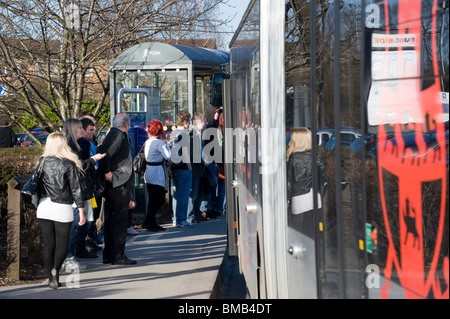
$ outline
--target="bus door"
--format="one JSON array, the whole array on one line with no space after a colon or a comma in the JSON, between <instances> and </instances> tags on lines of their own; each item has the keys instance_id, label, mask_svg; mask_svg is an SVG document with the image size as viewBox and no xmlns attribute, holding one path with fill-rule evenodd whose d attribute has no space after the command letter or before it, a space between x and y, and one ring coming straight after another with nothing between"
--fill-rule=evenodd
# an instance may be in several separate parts
<instances>
[{"instance_id":1,"label":"bus door","mask_svg":"<svg viewBox=\"0 0 450 319\"><path fill-rule=\"evenodd\" d=\"M259 174L259 164L256 159L258 146L258 130L255 128L260 124L256 122L254 104L250 103L245 98L236 101L234 111L235 129L233 133L233 138L235 142L234 159L234 167L233 169L234 177L233 181L235 197L235 206L239 213L238 221L240 231L238 235L239 253L241 271L244 275L249 293L253 298L260 298L265 291L261 286L263 281L261 268L262 266L260 229L261 231L261 178ZM237 86L234 88L239 90Z\"/></svg>"},{"instance_id":2,"label":"bus door","mask_svg":"<svg viewBox=\"0 0 450 319\"><path fill-rule=\"evenodd\" d=\"M233 161L228 160L224 160L225 174L226 203L228 240L228 252L229 256L238 256L238 243L237 239L238 217L235 201L234 189L237 184L235 181L233 184L234 176L234 170ZM231 104L230 80L227 79L223 81L223 94L224 116L224 124L225 128L229 129L233 127L232 119L233 119ZM224 159L234 158L233 142L225 142L224 155Z\"/></svg>"},{"instance_id":3,"label":"bus door","mask_svg":"<svg viewBox=\"0 0 450 319\"><path fill-rule=\"evenodd\" d=\"M309 298L313 299L317 298L316 253L315 243L316 211L313 206L314 206L312 193L299 196L294 196L290 197L287 215L288 227L288 260L289 294L289 298ZM289 145L293 137L299 136L293 134L293 130L300 127L305 128L310 127L308 109L308 90L303 86L291 86L287 83L288 90L286 94L286 145ZM294 172L294 157L300 156L297 154L288 158L287 165L287 179L291 181L288 191L294 188L293 184L299 176L291 176ZM321 205L319 197L316 205ZM315 137L311 140L315 143ZM307 206L300 208L303 205Z\"/></svg>"}]
</instances>

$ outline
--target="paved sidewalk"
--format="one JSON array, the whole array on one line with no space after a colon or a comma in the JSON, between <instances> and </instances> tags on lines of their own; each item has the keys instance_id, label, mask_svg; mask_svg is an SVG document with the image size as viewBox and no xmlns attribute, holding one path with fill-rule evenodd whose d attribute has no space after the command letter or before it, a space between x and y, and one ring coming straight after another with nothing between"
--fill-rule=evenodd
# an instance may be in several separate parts
<instances>
[{"instance_id":1,"label":"paved sidewalk","mask_svg":"<svg viewBox=\"0 0 450 319\"><path fill-rule=\"evenodd\" d=\"M0 287L0 299L22 298L27 299L73 299L88 298L113 299L117 298L126 299L151 299L155 298L182 299L188 298L203 299L210 298L223 259L227 244L226 229L226 217L222 216L207 222L197 224L192 228L178 228L171 225L162 225L169 228L164 232L154 232L142 231L136 236L127 236L126 254L129 258L138 260L137 265L125 266L103 264L101 255L95 259L80 259L81 263L89 268L78 273L67 274L62 271L60 281L64 285L56 290L49 289L44 283L29 285L22 285L7 287ZM80 288L69 288L78 284Z\"/></svg>"}]
</instances>

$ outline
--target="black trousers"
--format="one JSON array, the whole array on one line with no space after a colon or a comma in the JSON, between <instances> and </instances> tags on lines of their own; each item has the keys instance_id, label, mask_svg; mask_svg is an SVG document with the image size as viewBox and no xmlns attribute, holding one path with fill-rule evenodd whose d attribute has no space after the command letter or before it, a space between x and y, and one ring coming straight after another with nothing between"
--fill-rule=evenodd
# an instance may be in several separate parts
<instances>
[{"instance_id":1,"label":"black trousers","mask_svg":"<svg viewBox=\"0 0 450 319\"><path fill-rule=\"evenodd\" d=\"M105 192L103 194L105 199L104 206L104 241L103 260L106 262L113 262L125 258L125 249L127 230L128 215L130 196L126 186L126 184L113 188L111 184L107 183Z\"/></svg>"},{"instance_id":2,"label":"black trousers","mask_svg":"<svg viewBox=\"0 0 450 319\"><path fill-rule=\"evenodd\" d=\"M43 260L45 269L50 279L52 269L56 269L58 273L66 257L68 250L72 222L67 223L63 223L45 219L38 219L44 244L43 247Z\"/></svg>"},{"instance_id":3,"label":"black trousers","mask_svg":"<svg viewBox=\"0 0 450 319\"><path fill-rule=\"evenodd\" d=\"M148 202L146 218L145 217L144 225L152 227L158 226L156 219L156 214L161 207L165 201L165 188L161 186L152 184L146 184L149 198L149 202Z\"/></svg>"}]
</instances>

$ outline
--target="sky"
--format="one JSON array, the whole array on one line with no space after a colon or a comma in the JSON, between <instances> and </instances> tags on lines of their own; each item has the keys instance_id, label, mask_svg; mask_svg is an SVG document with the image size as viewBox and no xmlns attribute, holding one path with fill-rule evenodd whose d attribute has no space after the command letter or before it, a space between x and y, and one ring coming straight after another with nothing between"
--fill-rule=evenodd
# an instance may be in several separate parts
<instances>
[{"instance_id":1,"label":"sky","mask_svg":"<svg viewBox=\"0 0 450 319\"><path fill-rule=\"evenodd\" d=\"M232 19L229 24L230 28L228 28L224 31L230 31L230 33L224 35L226 46L224 49L228 51L228 45L232 39L233 35L240 23L243 15L245 12L251 0L228 0L228 5L221 5L220 11L223 19Z\"/></svg>"}]
</instances>

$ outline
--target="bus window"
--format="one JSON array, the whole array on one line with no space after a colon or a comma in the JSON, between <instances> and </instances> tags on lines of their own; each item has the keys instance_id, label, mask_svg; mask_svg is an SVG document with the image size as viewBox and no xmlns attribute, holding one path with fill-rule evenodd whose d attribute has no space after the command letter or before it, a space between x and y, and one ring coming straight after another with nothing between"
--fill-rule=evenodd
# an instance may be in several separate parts
<instances>
[{"instance_id":1,"label":"bus window","mask_svg":"<svg viewBox=\"0 0 450 319\"><path fill-rule=\"evenodd\" d=\"M367 107L368 130L375 134L377 150L375 159L368 158L373 169L367 176L367 219L368 243L366 247L369 264L378 265L381 274L377 287L368 290L370 298L448 298L448 271L449 267L448 258L448 116L442 96L448 94L449 87L448 76L449 61L448 46L448 1L399 1L380 4L380 26L366 30L366 54L370 67L365 78L368 92Z\"/></svg>"}]
</instances>

